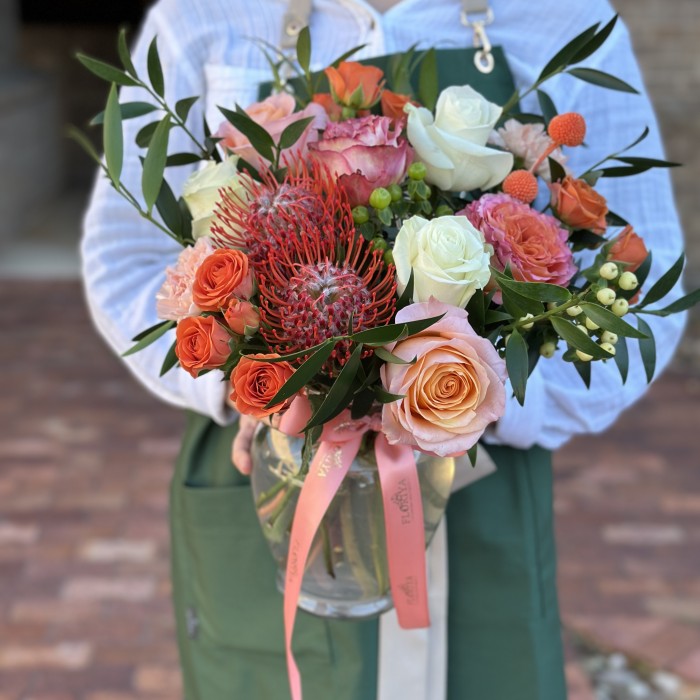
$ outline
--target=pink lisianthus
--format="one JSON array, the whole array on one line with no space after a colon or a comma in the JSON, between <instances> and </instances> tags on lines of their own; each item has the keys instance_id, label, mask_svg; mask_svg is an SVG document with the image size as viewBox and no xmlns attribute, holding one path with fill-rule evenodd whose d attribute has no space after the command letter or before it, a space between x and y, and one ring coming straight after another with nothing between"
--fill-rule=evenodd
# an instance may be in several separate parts
<instances>
[{"instance_id":1,"label":"pink lisianthus","mask_svg":"<svg viewBox=\"0 0 700 700\"><path fill-rule=\"evenodd\" d=\"M167 268L165 281L156 295L156 308L158 317L163 319L179 321L184 318L197 315L202 311L194 302L192 289L197 270L205 259L214 252L215 248L208 237L202 237L197 240L194 246L185 247L180 254L175 266Z\"/></svg>"},{"instance_id":2,"label":"pink lisianthus","mask_svg":"<svg viewBox=\"0 0 700 700\"><path fill-rule=\"evenodd\" d=\"M394 122L390 118L371 115L328 125L322 139L309 145L311 158L329 171L347 193L352 206L367 204L372 191L376 188L398 183L404 178L406 171L412 160L413 153L406 139L400 136L400 132L394 129Z\"/></svg>"},{"instance_id":3,"label":"pink lisianthus","mask_svg":"<svg viewBox=\"0 0 700 700\"><path fill-rule=\"evenodd\" d=\"M270 96L262 101L249 106L245 111L255 122L264 127L276 142L286 127L295 122L308 117L315 117L294 145L282 152L282 162L293 163L306 155L307 145L318 139L318 131L325 128L328 118L326 112L320 104L311 103L301 112L295 112L295 99L287 93L281 93ZM221 138L220 144L230 152L237 155L258 169L270 163L261 157L250 143L249 139L228 122L224 120L214 136Z\"/></svg>"},{"instance_id":4,"label":"pink lisianthus","mask_svg":"<svg viewBox=\"0 0 700 700\"><path fill-rule=\"evenodd\" d=\"M523 124L514 119L508 119L502 128L496 130L491 134L489 142L506 150L522 161L523 169L529 170L546 150L551 146L552 142L542 124ZM536 173L547 182L551 180L549 163L546 158L537 169ZM567 163L567 158L558 147L549 156L563 166Z\"/></svg>"},{"instance_id":5,"label":"pink lisianthus","mask_svg":"<svg viewBox=\"0 0 700 700\"><path fill-rule=\"evenodd\" d=\"M514 279L529 282L544 282L566 287L576 272L572 251L567 245L568 233L554 217L536 211L528 205L505 194L486 194L457 214L466 215L470 222L484 234L487 243L493 246L492 266L501 271L510 266ZM500 292L493 297L498 303L502 302Z\"/></svg>"},{"instance_id":6,"label":"pink lisianthus","mask_svg":"<svg viewBox=\"0 0 700 700\"><path fill-rule=\"evenodd\" d=\"M505 410L505 364L489 341L479 336L471 327L465 310L432 299L427 302L408 305L397 313L396 323L404 323L442 315L441 319L425 330L404 340L388 345L387 349L408 362L415 360L413 364L386 363L380 368L383 387L390 393L404 395L402 399L383 405L382 428L390 444L408 444L428 453L440 456L455 456L463 454L476 444L488 425L502 417Z\"/></svg>"}]
</instances>

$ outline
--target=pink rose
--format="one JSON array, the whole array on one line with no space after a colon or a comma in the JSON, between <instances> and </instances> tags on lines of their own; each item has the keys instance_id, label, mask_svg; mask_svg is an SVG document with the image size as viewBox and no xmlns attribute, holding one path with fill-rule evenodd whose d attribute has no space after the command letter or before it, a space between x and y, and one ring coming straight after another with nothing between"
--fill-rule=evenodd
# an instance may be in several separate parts
<instances>
[{"instance_id":1,"label":"pink rose","mask_svg":"<svg viewBox=\"0 0 700 700\"><path fill-rule=\"evenodd\" d=\"M309 117L315 117L297 142L290 148L283 151L281 161L291 163L306 155L307 145L318 139L318 131L325 128L328 118L322 106L314 103L309 104L303 111L295 112L296 103L294 98L285 92L270 96L261 102L250 105L245 111L255 122L264 127L276 142L286 127L299 120ZM228 122L223 121L215 135L223 139L219 143L232 153L238 155L256 168L266 167L270 163L261 157L242 133Z\"/></svg>"},{"instance_id":2,"label":"pink rose","mask_svg":"<svg viewBox=\"0 0 700 700\"><path fill-rule=\"evenodd\" d=\"M309 145L311 158L337 177L340 185L348 194L351 206L366 205L372 192L376 188L398 183L404 178L406 171L412 160L413 153L406 139L400 136L400 130L395 130L393 119L371 115L328 125L321 140Z\"/></svg>"},{"instance_id":3,"label":"pink rose","mask_svg":"<svg viewBox=\"0 0 700 700\"><path fill-rule=\"evenodd\" d=\"M551 145L552 141L545 131L544 124L523 124L514 119L509 119L503 127L493 132L490 137L489 142L507 150L522 161L521 166L528 171L539 158ZM546 158L537 169L537 174L546 181L551 180L549 163ZM564 166L567 161L567 158L558 147L550 154L551 158Z\"/></svg>"},{"instance_id":4,"label":"pink rose","mask_svg":"<svg viewBox=\"0 0 700 700\"><path fill-rule=\"evenodd\" d=\"M398 312L396 323L415 321L444 314L443 318L421 333L387 346L390 351L407 361L417 358L414 364L403 365L387 363L380 368L383 386L390 393L404 395L403 399L383 405L382 428L389 442L412 445L422 451L440 456L455 456L463 454L476 444L488 425L500 418L505 410L505 364L489 341L477 335L470 325L466 311L432 299L428 302L409 305Z\"/></svg>"},{"instance_id":5,"label":"pink rose","mask_svg":"<svg viewBox=\"0 0 700 700\"><path fill-rule=\"evenodd\" d=\"M198 238L194 246L189 246L183 249L175 266L166 269L166 279L156 296L156 305L158 318L178 321L187 317L198 315L201 310L193 301L193 284L197 270L205 259L215 251L208 237Z\"/></svg>"},{"instance_id":6,"label":"pink rose","mask_svg":"<svg viewBox=\"0 0 700 700\"><path fill-rule=\"evenodd\" d=\"M536 211L528 205L505 194L486 194L457 214L466 215L470 222L485 235L486 242L493 246L492 266L502 271L509 264L514 278L519 281L542 282L567 286L577 269L573 261L573 254L567 243L568 233L554 217ZM497 303L501 303L500 291L494 298Z\"/></svg>"}]
</instances>

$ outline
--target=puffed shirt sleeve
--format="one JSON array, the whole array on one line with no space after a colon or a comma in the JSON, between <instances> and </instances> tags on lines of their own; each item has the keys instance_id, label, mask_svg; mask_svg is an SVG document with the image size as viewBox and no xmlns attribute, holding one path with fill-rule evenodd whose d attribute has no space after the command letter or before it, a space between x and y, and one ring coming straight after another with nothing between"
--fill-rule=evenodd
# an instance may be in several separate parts
<instances>
[{"instance_id":1,"label":"puffed shirt sleeve","mask_svg":"<svg viewBox=\"0 0 700 700\"><path fill-rule=\"evenodd\" d=\"M94 323L109 345L120 355L131 346L133 336L157 322L155 296L164 280L166 266L174 264L182 247L138 214L111 186L105 176L99 173L85 218L81 249L85 292ZM163 3L158 3L147 17L133 51L133 61L140 76L147 76L146 57L151 39L156 35L164 73L167 103L173 105L178 99L204 94L203 46L198 46L190 27L179 23L192 23L192 17L165 16ZM218 370L195 380L179 367L160 377L160 370L167 351L174 338L174 331L169 331L165 336L144 350L124 359L136 378L149 390L168 403L205 414L222 424L234 419L234 413L225 405L226 387ZM160 117L155 113L142 118L124 121L125 154L122 180L126 187L140 199L141 164L138 155L143 153L134 143L135 136L144 125ZM182 128L173 128L170 133L169 153L197 150ZM179 192L192 167L169 168L166 175L174 191ZM202 134L202 108L200 100L192 109L188 118L188 127L195 136ZM139 88L126 87L121 90L120 102L152 100Z\"/></svg>"},{"instance_id":2,"label":"puffed shirt sleeve","mask_svg":"<svg viewBox=\"0 0 700 700\"><path fill-rule=\"evenodd\" d=\"M505 415L488 433L485 441L525 448L537 444L550 449L557 449L575 435L600 432L609 427L624 410L640 398L648 387L637 342L629 340L629 379L623 384L614 361L593 363L590 390L586 388L572 364L563 361L560 354L549 360L541 359L528 383L525 404L520 406L507 385L509 399ZM585 116L588 126L587 147L569 150L570 159L567 166L577 175L606 156L626 146L648 126L651 134L633 153L655 158L664 158L658 125L637 64L626 27L620 22L604 48L582 65L612 73L642 91L640 96L605 90L564 75L548 86L560 112L579 111ZM657 169L634 177L600 179L597 188L608 200L610 209L630 221L653 253L653 267L645 285L646 290L676 261L683 248L682 234L676 210L668 170ZM685 313L664 318L645 316L655 336L657 348L657 376L669 363L681 337L685 321ZM682 296L682 289L679 283L663 301L664 305ZM523 105L525 111L536 111L536 105L527 103Z\"/></svg>"}]
</instances>

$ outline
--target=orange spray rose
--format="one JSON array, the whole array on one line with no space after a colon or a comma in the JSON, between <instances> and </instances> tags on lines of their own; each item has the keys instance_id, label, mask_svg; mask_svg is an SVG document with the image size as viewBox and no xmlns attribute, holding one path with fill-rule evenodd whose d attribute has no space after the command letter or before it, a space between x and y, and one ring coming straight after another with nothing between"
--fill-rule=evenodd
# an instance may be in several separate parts
<instances>
[{"instance_id":1,"label":"orange spray rose","mask_svg":"<svg viewBox=\"0 0 700 700\"><path fill-rule=\"evenodd\" d=\"M230 396L235 408L242 414L261 419L278 412L287 406L289 400L277 404L269 408L265 408L279 390L294 373L293 367L287 362L265 362L260 360L267 358L280 357L275 353L264 355L247 355L242 358L231 375L231 382L232 392Z\"/></svg>"},{"instance_id":2,"label":"orange spray rose","mask_svg":"<svg viewBox=\"0 0 700 700\"><path fill-rule=\"evenodd\" d=\"M568 225L575 229L588 229L598 234L604 233L607 227L606 217L608 210L606 199L583 180L568 176L560 183L552 183L550 187L552 194L552 205L561 219Z\"/></svg>"},{"instance_id":3,"label":"orange spray rose","mask_svg":"<svg viewBox=\"0 0 700 700\"><path fill-rule=\"evenodd\" d=\"M195 378L202 369L214 369L219 367L226 361L230 354L229 342L230 336L226 329L219 324L213 316L204 317L197 316L185 318L178 323L176 330L176 346L175 351L182 367Z\"/></svg>"},{"instance_id":4,"label":"orange spray rose","mask_svg":"<svg viewBox=\"0 0 700 700\"><path fill-rule=\"evenodd\" d=\"M379 68L372 66L365 66L356 62L341 62L337 68L329 67L325 71L328 78L333 99L340 104L359 110L367 109L371 107L379 100L383 86L383 73Z\"/></svg>"},{"instance_id":5,"label":"orange spray rose","mask_svg":"<svg viewBox=\"0 0 700 700\"><path fill-rule=\"evenodd\" d=\"M252 295L254 287L252 270L250 270L247 256L241 251L233 249L218 249L204 260L197 271L192 291L195 304L201 309L207 311L217 311L226 307L228 303L234 296L247 299Z\"/></svg>"}]
</instances>

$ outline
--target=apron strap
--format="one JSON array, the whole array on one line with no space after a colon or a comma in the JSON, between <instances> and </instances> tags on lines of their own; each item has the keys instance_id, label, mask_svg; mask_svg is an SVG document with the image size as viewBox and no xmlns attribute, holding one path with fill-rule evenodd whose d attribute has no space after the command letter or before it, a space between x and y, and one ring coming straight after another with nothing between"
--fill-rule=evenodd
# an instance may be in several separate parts
<instances>
[{"instance_id":1,"label":"apron strap","mask_svg":"<svg viewBox=\"0 0 700 700\"><path fill-rule=\"evenodd\" d=\"M474 60L476 66L479 71L487 74L493 71L495 63L494 58L491 52L492 46L486 32L485 27L491 24L494 19L494 13L487 0L462 0L461 22L464 26L473 29L474 45L478 50L475 55Z\"/></svg>"},{"instance_id":2,"label":"apron strap","mask_svg":"<svg viewBox=\"0 0 700 700\"><path fill-rule=\"evenodd\" d=\"M295 50L298 35L303 28L308 25L312 9L312 0L289 0L286 12L283 19L282 28L279 46L286 53Z\"/></svg>"}]
</instances>

